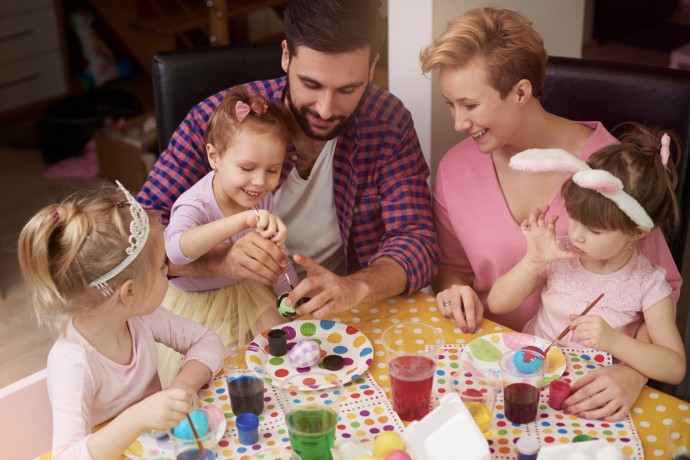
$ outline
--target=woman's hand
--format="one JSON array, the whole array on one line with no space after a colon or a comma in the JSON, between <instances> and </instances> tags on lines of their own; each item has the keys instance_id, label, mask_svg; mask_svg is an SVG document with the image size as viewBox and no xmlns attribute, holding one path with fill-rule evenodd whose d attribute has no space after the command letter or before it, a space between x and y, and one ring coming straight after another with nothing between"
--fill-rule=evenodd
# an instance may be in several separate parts
<instances>
[{"instance_id":1,"label":"woman's hand","mask_svg":"<svg viewBox=\"0 0 690 460\"><path fill-rule=\"evenodd\" d=\"M436 296L436 302L440 312L446 317L453 318L457 323L463 333L474 333L477 326L483 319L483 315L484 307L475 292L470 286L453 284L451 287L440 292Z\"/></svg>"},{"instance_id":2,"label":"woman's hand","mask_svg":"<svg viewBox=\"0 0 690 460\"><path fill-rule=\"evenodd\" d=\"M614 364L614 365L602 367L591 372L574 384L571 395L564 401L565 412L575 414L579 417L590 419L598 419L612 422L622 420L630 410L647 381L646 377L624 364Z\"/></svg>"}]
</instances>

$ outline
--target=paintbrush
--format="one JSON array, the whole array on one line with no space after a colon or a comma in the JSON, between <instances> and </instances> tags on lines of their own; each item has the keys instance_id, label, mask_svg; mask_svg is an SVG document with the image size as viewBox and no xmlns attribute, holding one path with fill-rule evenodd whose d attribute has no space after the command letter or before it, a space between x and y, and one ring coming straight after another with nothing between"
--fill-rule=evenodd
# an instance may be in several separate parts
<instances>
[{"instance_id":1,"label":"paintbrush","mask_svg":"<svg viewBox=\"0 0 690 460\"><path fill-rule=\"evenodd\" d=\"M191 428L196 442L200 452L203 459L207 458L206 452L202 442L201 441L197 431L195 427L189 414L186 415L188 416L186 416Z\"/></svg>"}]
</instances>

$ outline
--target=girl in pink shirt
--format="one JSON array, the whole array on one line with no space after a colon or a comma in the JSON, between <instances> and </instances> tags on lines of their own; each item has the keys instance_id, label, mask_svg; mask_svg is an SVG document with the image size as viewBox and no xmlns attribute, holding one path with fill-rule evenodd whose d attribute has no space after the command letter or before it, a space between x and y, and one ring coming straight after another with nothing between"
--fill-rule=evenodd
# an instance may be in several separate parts
<instances>
[{"instance_id":1,"label":"girl in pink shirt","mask_svg":"<svg viewBox=\"0 0 690 460\"><path fill-rule=\"evenodd\" d=\"M488 307L493 313L502 314L515 309L529 294L541 289L542 306L522 330L550 340L569 327L573 333L560 342L564 345L589 348L606 351L644 375L662 382L678 385L685 374L685 357L683 343L676 325L670 285L665 280L665 270L652 264L637 248L638 242L647 236L654 227L670 223L674 228L679 220L679 209L674 190L677 177L670 151L670 136L649 130L638 125L617 144L600 149L585 162L560 149L532 149L515 154L510 161L510 167L517 170L573 173L561 189L569 217L568 237L556 238L555 227L558 215L547 217L548 207L538 208L520 225L527 242L527 250L522 260L495 282L488 296ZM634 336L644 318L652 343L636 340ZM600 292L606 295L585 315L579 315Z\"/></svg>"},{"instance_id":2,"label":"girl in pink shirt","mask_svg":"<svg viewBox=\"0 0 690 460\"><path fill-rule=\"evenodd\" d=\"M55 327L58 337L49 354L47 366L47 382L53 417L52 455L54 459L119 459L125 449L147 430L165 430L174 427L196 406L196 393L220 367L223 345L219 338L205 327L171 313L160 306L168 287L167 270L162 228L156 216L145 211L119 182L117 188L106 186L74 195L63 202L45 207L29 220L19 236L19 260L22 273L27 283L38 320ZM168 389L162 390L157 371L157 342L184 354L185 364ZM93 428L108 420L107 425L92 434Z\"/></svg>"}]
</instances>

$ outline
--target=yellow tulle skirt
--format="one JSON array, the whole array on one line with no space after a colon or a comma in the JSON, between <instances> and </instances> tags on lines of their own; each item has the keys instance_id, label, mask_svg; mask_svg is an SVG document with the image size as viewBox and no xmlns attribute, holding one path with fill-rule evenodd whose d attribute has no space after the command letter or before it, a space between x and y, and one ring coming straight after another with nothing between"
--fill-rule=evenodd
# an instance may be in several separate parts
<instances>
[{"instance_id":1,"label":"yellow tulle skirt","mask_svg":"<svg viewBox=\"0 0 690 460\"><path fill-rule=\"evenodd\" d=\"M276 310L276 297L269 287L255 281L245 280L235 284L213 291L189 292L183 291L170 285L163 303L166 308L179 315L205 325L218 334L226 347L247 343L260 333L286 321ZM158 344L159 372L163 388L169 386L182 364L182 355L168 347Z\"/></svg>"}]
</instances>

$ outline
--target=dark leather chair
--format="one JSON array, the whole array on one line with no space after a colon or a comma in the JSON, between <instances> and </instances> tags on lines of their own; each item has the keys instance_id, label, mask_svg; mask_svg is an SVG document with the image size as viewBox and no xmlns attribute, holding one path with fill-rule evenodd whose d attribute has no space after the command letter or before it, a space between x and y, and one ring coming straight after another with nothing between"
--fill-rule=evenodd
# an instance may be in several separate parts
<instances>
[{"instance_id":1,"label":"dark leather chair","mask_svg":"<svg viewBox=\"0 0 690 460\"><path fill-rule=\"evenodd\" d=\"M680 137L682 144L682 157L677 169L679 179L676 190L681 210L681 225L676 235L667 237L670 249L678 268L682 271L683 261L690 218L690 203L688 177L688 165L690 154L690 72L656 67L558 57L550 57L547 66L547 75L541 100L544 107L551 112L571 119L585 121L599 120L616 136L620 136L623 123L633 121L649 126L672 130ZM687 399L690 395L690 378L686 378L678 387L651 381L651 386ZM686 355L690 358L690 321L685 322ZM687 306L678 304L678 315L681 319L689 314Z\"/></svg>"},{"instance_id":2,"label":"dark leather chair","mask_svg":"<svg viewBox=\"0 0 690 460\"><path fill-rule=\"evenodd\" d=\"M633 121L649 126L672 130L680 137L682 144L682 158L678 168L679 181L676 190L682 213L682 223L676 235L668 239L670 249L678 268L682 269L689 219L690 206L688 178L688 163L690 155L690 72L656 67L559 57L550 57L547 66L547 75L541 100L544 107L549 111L573 120L589 121L598 120L618 137L621 133L617 127L623 123Z\"/></svg>"},{"instance_id":3,"label":"dark leather chair","mask_svg":"<svg viewBox=\"0 0 690 460\"><path fill-rule=\"evenodd\" d=\"M235 85L255 80L276 78L284 74L281 65L281 48L279 43L254 43L230 45L188 50L159 52L153 55L153 70L152 74L158 138L161 152L166 148L173 133L191 108L201 101L217 92Z\"/></svg>"}]
</instances>

